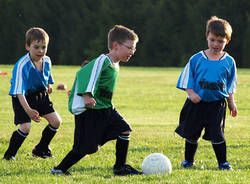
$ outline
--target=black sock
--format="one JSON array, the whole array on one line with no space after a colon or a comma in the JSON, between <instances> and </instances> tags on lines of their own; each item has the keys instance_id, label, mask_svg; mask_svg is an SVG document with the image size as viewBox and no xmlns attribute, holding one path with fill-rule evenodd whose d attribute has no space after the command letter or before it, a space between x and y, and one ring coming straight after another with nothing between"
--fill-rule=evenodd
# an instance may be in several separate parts
<instances>
[{"instance_id":1,"label":"black sock","mask_svg":"<svg viewBox=\"0 0 250 184\"><path fill-rule=\"evenodd\" d=\"M56 168L57 169L59 169L63 171L64 172L66 172L69 168L75 164L86 155L84 154L76 153L72 151L70 151L61 162Z\"/></svg>"},{"instance_id":2,"label":"black sock","mask_svg":"<svg viewBox=\"0 0 250 184\"><path fill-rule=\"evenodd\" d=\"M129 143L130 135L128 134L123 134L119 136L118 136L116 144L116 159L115 166L118 167L126 164L126 160L127 156Z\"/></svg>"},{"instance_id":3,"label":"black sock","mask_svg":"<svg viewBox=\"0 0 250 184\"><path fill-rule=\"evenodd\" d=\"M190 141L186 140L185 145L185 160L186 160L190 162L194 162L194 158L196 151L198 147L198 143L196 142Z\"/></svg>"},{"instance_id":4,"label":"black sock","mask_svg":"<svg viewBox=\"0 0 250 184\"><path fill-rule=\"evenodd\" d=\"M51 125L47 125L44 130L43 130L41 139L39 143L36 147L38 147L38 149L44 150L48 149L48 146L55 135L57 131L57 128L52 127Z\"/></svg>"},{"instance_id":5,"label":"black sock","mask_svg":"<svg viewBox=\"0 0 250 184\"><path fill-rule=\"evenodd\" d=\"M212 143L213 148L218 162L218 164L226 162L226 145L225 141L222 143L218 144Z\"/></svg>"},{"instance_id":6,"label":"black sock","mask_svg":"<svg viewBox=\"0 0 250 184\"><path fill-rule=\"evenodd\" d=\"M28 134L23 132L19 129L15 131L14 131L10 139L9 147L8 148L4 155L4 157L11 156L15 156L18 150L24 141Z\"/></svg>"}]
</instances>

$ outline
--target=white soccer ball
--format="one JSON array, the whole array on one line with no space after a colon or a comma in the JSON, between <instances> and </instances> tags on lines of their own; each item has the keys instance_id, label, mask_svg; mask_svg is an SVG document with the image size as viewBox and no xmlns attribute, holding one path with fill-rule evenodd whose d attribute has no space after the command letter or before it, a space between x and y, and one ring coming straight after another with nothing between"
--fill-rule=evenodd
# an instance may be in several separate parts
<instances>
[{"instance_id":1,"label":"white soccer ball","mask_svg":"<svg viewBox=\"0 0 250 184\"><path fill-rule=\"evenodd\" d=\"M172 171L172 166L170 161L168 157L161 153L153 153L149 155L143 160L142 167L142 171L145 175L156 174L170 174Z\"/></svg>"}]
</instances>

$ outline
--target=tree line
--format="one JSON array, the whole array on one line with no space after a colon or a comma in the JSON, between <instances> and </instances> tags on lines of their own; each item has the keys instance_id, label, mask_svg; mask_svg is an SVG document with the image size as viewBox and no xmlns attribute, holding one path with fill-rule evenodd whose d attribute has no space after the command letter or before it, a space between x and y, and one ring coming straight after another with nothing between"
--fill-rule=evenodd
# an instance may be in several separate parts
<instances>
[{"instance_id":1,"label":"tree line","mask_svg":"<svg viewBox=\"0 0 250 184\"><path fill-rule=\"evenodd\" d=\"M250 16L249 12L250 4L250 0L138 0L45 0L41 1L29 0L0 0L0 64L14 64L20 57L26 53L24 48L25 34L26 30L36 26L44 28L50 36L50 41L47 55L51 57L53 64L64 65L80 65L84 59L90 60L102 53L107 53L107 34L110 28L117 24L126 26L134 30L139 35L139 41L135 55L129 65L138 66L183 66L194 53L207 48L207 44L205 34L206 21L213 15L226 19L232 25L233 31L232 39L228 46L226 46L226 51L235 58L238 67L250 67L250 56L249 52L250 44Z\"/></svg>"}]
</instances>

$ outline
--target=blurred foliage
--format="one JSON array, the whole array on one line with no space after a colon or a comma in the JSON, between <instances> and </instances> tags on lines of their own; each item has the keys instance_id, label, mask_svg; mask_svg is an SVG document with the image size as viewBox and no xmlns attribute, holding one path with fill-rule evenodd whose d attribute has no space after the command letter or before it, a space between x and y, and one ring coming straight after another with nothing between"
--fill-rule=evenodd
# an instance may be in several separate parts
<instances>
[{"instance_id":1,"label":"blurred foliage","mask_svg":"<svg viewBox=\"0 0 250 184\"><path fill-rule=\"evenodd\" d=\"M0 64L14 64L20 57L26 53L24 46L24 36L27 29L36 26L44 28L48 33L50 37L49 49L47 54L51 57L53 63L60 65L80 65L84 59L92 59L103 53L107 53L107 32L116 24L120 24L128 27L134 30L138 35L140 40L137 46L137 50L130 65L139 66L183 66L194 53L207 48L205 36L205 30L206 22L211 16L215 15L229 21L233 28L232 42L226 47L226 51L235 58L238 67L250 67L249 56L250 40L249 16L250 0L185 0L94 0L45 0L41 1L27 0L0 0Z\"/></svg>"}]
</instances>

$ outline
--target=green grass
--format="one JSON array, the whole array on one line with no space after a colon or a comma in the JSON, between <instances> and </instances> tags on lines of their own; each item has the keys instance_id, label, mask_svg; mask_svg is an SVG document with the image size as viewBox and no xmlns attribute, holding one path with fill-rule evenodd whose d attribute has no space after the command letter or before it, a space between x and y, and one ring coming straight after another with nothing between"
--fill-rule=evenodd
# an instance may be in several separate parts
<instances>
[{"instance_id":1,"label":"green grass","mask_svg":"<svg viewBox=\"0 0 250 184\"><path fill-rule=\"evenodd\" d=\"M133 176L119 177L113 175L112 171L112 167L115 160L115 141L107 142L97 153L87 156L70 169L72 176L54 176L50 174L51 168L60 162L72 147L73 140L74 122L73 117L67 110L67 95L65 91L59 91L55 90L57 84L63 82L70 88L72 85L76 71L80 68L73 66L53 66L53 74L55 81L54 90L51 96L53 102L56 109L63 119L63 123L50 146L53 150L55 158L46 160L31 157L31 149L37 144L40 139L42 130L47 124L45 120L38 124L33 121L31 132L16 155L17 161L10 161L0 160L0 183L8 184L13 183L17 184L30 183L108 183L158 183L200 183L204 184L217 183L250 183L250 164L249 160L250 156L250 137L249 133L250 105L250 69L238 69L238 87L235 97L238 109L238 117L234 118L227 116L225 133L227 144L228 159L235 171L219 171L217 168L217 162L210 142L200 140L198 150L195 158L197 166L195 169L185 170L180 167L180 163L183 158L184 144L184 140L173 133L178 123L179 114L186 97L185 93L175 88L176 83L182 68L163 68L121 67L117 87L114 96L114 104L119 111L130 123L133 129L130 144L128 156L128 163L140 170L143 159L149 154L155 152L160 152L168 156L172 162L173 170L170 175ZM17 128L13 123L13 115L11 99L8 95L10 83L12 65L0 65L0 71L4 72L8 72L8 76L0 76L0 157L2 157L8 146L10 136Z\"/></svg>"}]
</instances>

